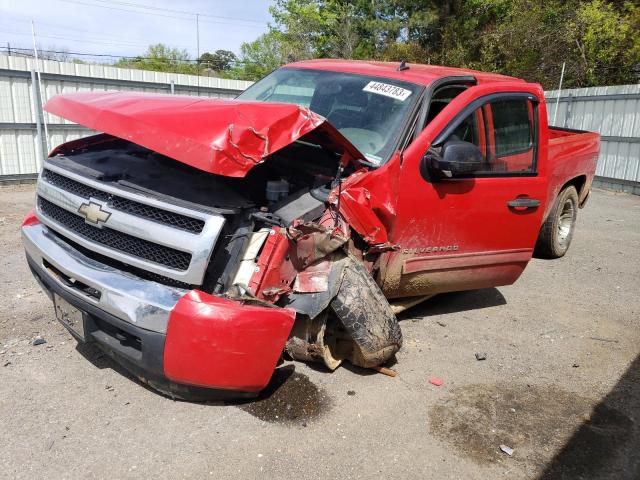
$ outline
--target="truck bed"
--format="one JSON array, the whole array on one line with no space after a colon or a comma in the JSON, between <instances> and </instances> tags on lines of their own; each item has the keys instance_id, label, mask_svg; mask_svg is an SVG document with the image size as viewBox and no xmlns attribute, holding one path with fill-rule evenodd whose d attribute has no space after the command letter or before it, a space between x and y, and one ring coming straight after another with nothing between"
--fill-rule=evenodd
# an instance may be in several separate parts
<instances>
[{"instance_id":1,"label":"truck bed","mask_svg":"<svg viewBox=\"0 0 640 480\"><path fill-rule=\"evenodd\" d=\"M579 188L580 202L582 203L587 196L591 182L595 173L599 150L600 137L598 133L549 126L548 155L548 169L546 173L549 177L549 190L547 199L545 217L548 212L561 188L569 181L578 177L583 178L583 188Z\"/></svg>"}]
</instances>

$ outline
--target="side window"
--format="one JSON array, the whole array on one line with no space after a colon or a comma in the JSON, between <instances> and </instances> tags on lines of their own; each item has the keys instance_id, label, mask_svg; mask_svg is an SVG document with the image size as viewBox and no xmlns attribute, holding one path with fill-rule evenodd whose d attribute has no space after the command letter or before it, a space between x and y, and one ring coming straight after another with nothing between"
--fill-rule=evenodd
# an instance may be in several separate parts
<instances>
[{"instance_id":1,"label":"side window","mask_svg":"<svg viewBox=\"0 0 640 480\"><path fill-rule=\"evenodd\" d=\"M487 165L488 145L487 146L486 132L485 117L483 112L483 108L478 108L466 117L456 128L447 139L445 143L452 140L457 141L463 141L471 143L478 147L482 155L484 165Z\"/></svg>"},{"instance_id":2,"label":"side window","mask_svg":"<svg viewBox=\"0 0 640 480\"><path fill-rule=\"evenodd\" d=\"M532 172L534 167L534 140L532 120L533 116L533 110L531 102L525 99L510 99L497 101L490 103L493 127L493 142L495 146L494 164L502 171L511 172Z\"/></svg>"},{"instance_id":3,"label":"side window","mask_svg":"<svg viewBox=\"0 0 640 480\"><path fill-rule=\"evenodd\" d=\"M482 153L483 165L474 175L487 176L494 174L518 174L535 172L535 135L534 122L535 108L533 103L527 99L506 99L490 102L475 110L464 119L447 138L444 143L453 140L469 142L477 146Z\"/></svg>"},{"instance_id":4,"label":"side window","mask_svg":"<svg viewBox=\"0 0 640 480\"><path fill-rule=\"evenodd\" d=\"M479 147L481 146L479 140L481 129L478 120L482 120L482 116L480 110L477 110L470 115L456 128L451 136L452 139L460 140L472 143Z\"/></svg>"},{"instance_id":5,"label":"side window","mask_svg":"<svg viewBox=\"0 0 640 480\"><path fill-rule=\"evenodd\" d=\"M436 91L431 99L428 110L428 113L422 128L426 127L455 97L462 93L467 88L462 85L453 85L449 86L443 87Z\"/></svg>"}]
</instances>

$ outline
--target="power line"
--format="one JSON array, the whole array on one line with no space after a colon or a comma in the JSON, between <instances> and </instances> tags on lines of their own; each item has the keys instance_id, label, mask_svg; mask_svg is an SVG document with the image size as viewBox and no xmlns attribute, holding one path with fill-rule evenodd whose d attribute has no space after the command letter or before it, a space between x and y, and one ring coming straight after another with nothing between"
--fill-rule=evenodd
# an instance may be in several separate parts
<instances>
[{"instance_id":1,"label":"power line","mask_svg":"<svg viewBox=\"0 0 640 480\"><path fill-rule=\"evenodd\" d=\"M263 25L265 23L260 21L235 17L224 16L208 14L197 12L171 9L163 7L159 7L131 2L120 1L116 0L92 0L90 1L111 4L115 4L149 10L161 11L198 16L203 16L213 18L218 18L228 20L235 20L245 22L257 23Z\"/></svg>"},{"instance_id":2,"label":"power line","mask_svg":"<svg viewBox=\"0 0 640 480\"><path fill-rule=\"evenodd\" d=\"M91 35L87 37L77 38L65 36L63 38L60 34L54 32L55 35L59 35L63 39L77 41L81 42L88 38L89 39L103 42L110 42L115 45L134 46L140 46L145 47L154 42L140 43L113 43L112 40L113 37L95 36L95 29L91 30L85 29L80 29L74 26L72 27L62 26L44 22L36 21L36 26L46 26L48 30L52 29L57 30L62 30L66 33L69 32L82 34L87 33ZM5 30L0 30L0 32L19 35L24 35L26 34ZM172 46L184 48L190 48L190 46L184 45L178 45L172 44ZM14 22L30 23L30 21L16 19ZM48 35L38 34L38 37L52 36L53 35ZM0 24L0 28L4 28L6 27ZM7 28L12 27L7 25ZM125 37L123 40L127 40Z\"/></svg>"},{"instance_id":3,"label":"power line","mask_svg":"<svg viewBox=\"0 0 640 480\"><path fill-rule=\"evenodd\" d=\"M89 43L101 45L124 46L143 47L147 47L148 44L135 43L113 42L105 40L85 38L77 38L65 36L38 34L38 38L45 38L63 40L68 40L83 43ZM0 33L22 36L32 36L26 33L21 33L13 31L1 30L0 29Z\"/></svg>"},{"instance_id":4,"label":"power line","mask_svg":"<svg viewBox=\"0 0 640 480\"><path fill-rule=\"evenodd\" d=\"M143 11L119 7L108 5L104 5L92 3L88 3L80 0L58 0L62 2L70 3L93 7L103 8L112 10L116 10L145 15L153 15L168 18L192 21L194 18L176 17L175 10L173 15L164 14L150 11ZM236 26L240 26L256 28L263 28L265 24L261 25L254 21L248 21L256 24L240 23L228 21L204 20L206 23L223 24L231 24ZM196 13L185 12L180 14L195 17ZM221 18L216 16L206 15L215 18ZM248 22L245 20L241 20L239 21Z\"/></svg>"},{"instance_id":5,"label":"power line","mask_svg":"<svg viewBox=\"0 0 640 480\"><path fill-rule=\"evenodd\" d=\"M100 57L121 59L134 60L150 60L171 62L173 61L155 57L129 56L106 54L97 54L82 52L73 52L61 50L50 50L38 49L39 52L43 53L79 56ZM11 46L10 48L5 46L0 46L0 50L4 51L19 52L27 52L20 55L32 57L33 49L23 48ZM239 60L233 60L228 63L239 64L259 64L259 62L254 62ZM198 59L187 58L187 59L174 60L178 63L185 62L198 62ZM202 64L210 64L207 62L199 62Z\"/></svg>"}]
</instances>

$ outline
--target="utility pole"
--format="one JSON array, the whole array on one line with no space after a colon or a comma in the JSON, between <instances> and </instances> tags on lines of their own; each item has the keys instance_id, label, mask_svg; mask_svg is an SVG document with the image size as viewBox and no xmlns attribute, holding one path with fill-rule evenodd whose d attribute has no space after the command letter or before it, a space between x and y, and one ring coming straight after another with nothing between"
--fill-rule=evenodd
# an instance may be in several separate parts
<instances>
[{"instance_id":1,"label":"utility pole","mask_svg":"<svg viewBox=\"0 0 640 480\"><path fill-rule=\"evenodd\" d=\"M196 69L198 78L197 82L198 92L198 97L200 93L199 89L200 87L200 65L199 61L200 57L200 49L199 26L199 14L197 13L195 14L196 22L196 34L197 46Z\"/></svg>"},{"instance_id":2,"label":"utility pole","mask_svg":"<svg viewBox=\"0 0 640 480\"><path fill-rule=\"evenodd\" d=\"M199 28L199 15L200 14L196 13L196 24L197 44L197 60L199 60L200 56L200 47Z\"/></svg>"},{"instance_id":3,"label":"utility pole","mask_svg":"<svg viewBox=\"0 0 640 480\"><path fill-rule=\"evenodd\" d=\"M31 22L32 35L34 54L34 58L36 69L38 84L39 95L40 103L40 107L39 111L35 112L36 115L42 115L42 119L44 128L46 148L47 152L49 151L49 137L47 124L46 119L44 113L41 108L44 105L42 87L42 82L39 61L38 52L36 42L36 37L35 28L33 20Z\"/></svg>"},{"instance_id":4,"label":"utility pole","mask_svg":"<svg viewBox=\"0 0 640 480\"><path fill-rule=\"evenodd\" d=\"M11 49L10 44L11 43L7 42L7 48L8 56L11 56Z\"/></svg>"},{"instance_id":5,"label":"utility pole","mask_svg":"<svg viewBox=\"0 0 640 480\"><path fill-rule=\"evenodd\" d=\"M198 76L198 96L200 96L200 14L196 12L196 73Z\"/></svg>"}]
</instances>

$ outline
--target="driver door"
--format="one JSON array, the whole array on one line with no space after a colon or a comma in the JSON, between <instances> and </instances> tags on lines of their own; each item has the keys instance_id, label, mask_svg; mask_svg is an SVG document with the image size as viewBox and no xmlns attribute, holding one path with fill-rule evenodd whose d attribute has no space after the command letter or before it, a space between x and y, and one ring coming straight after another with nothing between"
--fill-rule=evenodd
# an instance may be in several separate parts
<instances>
[{"instance_id":1,"label":"driver door","mask_svg":"<svg viewBox=\"0 0 640 480\"><path fill-rule=\"evenodd\" d=\"M538 174L540 152L538 127L540 115L547 114L533 94L524 92L490 94L467 102L455 101L436 117L433 123L442 127L425 129L424 134L443 144L451 140L473 143L482 153L482 164L479 170L463 176L425 175L422 159L427 148L419 150L414 144L407 149L401 173L396 222L390 234L391 241L400 247L398 251L386 254L381 263L383 288L390 298L422 295L511 284L519 277L532 255L545 208L546 179ZM431 141L414 143L430 146Z\"/></svg>"}]
</instances>

